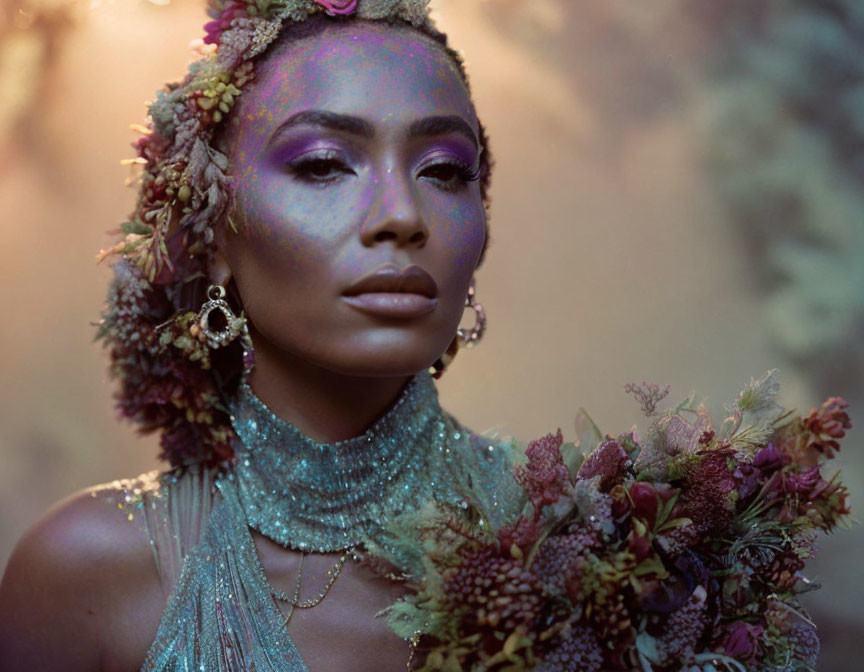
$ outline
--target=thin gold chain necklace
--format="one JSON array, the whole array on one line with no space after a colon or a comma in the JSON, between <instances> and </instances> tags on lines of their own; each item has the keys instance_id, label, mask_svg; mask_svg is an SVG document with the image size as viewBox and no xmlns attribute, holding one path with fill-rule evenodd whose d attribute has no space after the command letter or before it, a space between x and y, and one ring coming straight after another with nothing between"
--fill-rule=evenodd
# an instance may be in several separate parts
<instances>
[{"instance_id":1,"label":"thin gold chain necklace","mask_svg":"<svg viewBox=\"0 0 864 672\"><path fill-rule=\"evenodd\" d=\"M327 595L340 574L348 558L348 553L343 553L338 560L327 572L327 581L316 597L304 600L300 599L304 561L307 554L301 551L297 577L292 596L287 593L276 588L271 585L271 593L276 600L289 603L290 608L287 614L282 612L285 617L284 626L288 624L295 608L310 609L320 604Z\"/></svg>"}]
</instances>

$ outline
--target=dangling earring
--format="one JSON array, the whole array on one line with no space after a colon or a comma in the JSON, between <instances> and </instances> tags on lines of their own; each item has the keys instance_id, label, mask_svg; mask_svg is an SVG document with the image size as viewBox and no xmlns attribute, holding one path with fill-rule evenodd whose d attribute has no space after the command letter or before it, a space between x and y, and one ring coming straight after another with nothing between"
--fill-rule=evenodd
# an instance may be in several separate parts
<instances>
[{"instance_id":1,"label":"dangling earring","mask_svg":"<svg viewBox=\"0 0 864 672\"><path fill-rule=\"evenodd\" d=\"M228 345L239 337L242 346L243 368L243 378L247 378L254 366L254 351L247 320L242 314L238 317L233 312L229 304L225 301L226 291L222 285L209 285L207 292L208 299L201 307L196 325L201 339L206 341L210 348L217 349ZM225 321L225 326L217 331L211 330L210 319L213 311L221 312Z\"/></svg>"},{"instance_id":2,"label":"dangling earring","mask_svg":"<svg viewBox=\"0 0 864 672\"><path fill-rule=\"evenodd\" d=\"M217 349L225 346L233 341L246 330L246 318L242 316L235 316L229 304L224 299L227 291L220 285L209 285L207 292L208 299L202 306L198 315L198 325L210 348ZM222 312L226 325L217 331L212 329L210 323L211 316L214 311Z\"/></svg>"},{"instance_id":3,"label":"dangling earring","mask_svg":"<svg viewBox=\"0 0 864 672\"><path fill-rule=\"evenodd\" d=\"M471 308L475 313L475 324L470 330L459 328L456 335L445 353L430 367L429 372L434 379L439 379L458 353L461 344L467 347L472 347L478 344L482 338L487 326L487 319L483 306L476 302L476 283L472 277L465 303L465 308Z\"/></svg>"},{"instance_id":4,"label":"dangling earring","mask_svg":"<svg viewBox=\"0 0 864 672\"><path fill-rule=\"evenodd\" d=\"M481 304L476 302L476 286L475 279L472 278L469 288L466 300L465 307L473 309L475 313L475 325L469 330L458 328L457 334L462 343L467 347L472 347L478 344L484 335L487 325L487 320L484 308Z\"/></svg>"}]
</instances>

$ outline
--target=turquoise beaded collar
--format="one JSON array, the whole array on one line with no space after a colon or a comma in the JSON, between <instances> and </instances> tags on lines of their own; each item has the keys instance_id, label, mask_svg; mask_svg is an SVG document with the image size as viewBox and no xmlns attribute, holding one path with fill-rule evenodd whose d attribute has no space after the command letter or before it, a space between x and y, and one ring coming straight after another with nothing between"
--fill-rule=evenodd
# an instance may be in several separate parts
<instances>
[{"instance_id":1,"label":"turquoise beaded collar","mask_svg":"<svg viewBox=\"0 0 864 672\"><path fill-rule=\"evenodd\" d=\"M235 482L249 526L286 547L302 551L329 552L352 548L367 538L386 545L382 533L387 522L403 513L415 511L430 500L457 505L466 496L453 476L451 443L462 438L439 406L435 384L427 372L421 372L408 383L391 409L361 436L331 444L316 442L274 414L244 382L229 405L233 425L239 439L236 449L237 460L229 477Z\"/></svg>"}]
</instances>

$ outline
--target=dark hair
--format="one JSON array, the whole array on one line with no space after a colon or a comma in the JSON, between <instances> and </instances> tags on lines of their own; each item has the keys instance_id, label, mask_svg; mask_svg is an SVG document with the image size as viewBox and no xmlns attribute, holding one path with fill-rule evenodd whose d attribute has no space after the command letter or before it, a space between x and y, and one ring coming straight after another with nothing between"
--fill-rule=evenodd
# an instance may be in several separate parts
<instances>
[{"instance_id":1,"label":"dark hair","mask_svg":"<svg viewBox=\"0 0 864 672\"><path fill-rule=\"evenodd\" d=\"M190 333L206 295L213 248L213 225L224 222L230 210L232 194L230 177L224 172L228 158L218 152L219 136L225 129L224 121L196 107L192 122L185 122L189 101L178 95L196 74L194 67L183 84L169 85L151 109L151 133L138 142L139 155L147 161L137 209L124 231L160 231L147 223L163 216L167 219L162 238L154 242L143 263L128 242L124 248L125 258L115 265L115 274L98 335L110 350L113 375L121 382L117 395L119 412L139 425L141 433L161 432L161 456L175 466L193 463L220 464L232 458L234 432L223 400L235 390L243 371L243 349L239 341L213 351ZM267 59L278 44L319 34L337 22L359 20L352 18L336 18L318 14L300 22L286 24L269 48L253 58L256 63ZM449 45L446 35L427 24L417 26L400 21L388 21L396 29L413 31L437 44L452 60L470 92L470 86L462 58ZM480 190L487 213L487 246L489 189L492 163L486 132L480 124ZM173 194L164 195L178 166L198 179L196 190L179 204ZM242 308L236 292L230 286L228 299L238 314ZM191 123L199 131L184 132L183 123ZM208 145L195 139L195 132L206 136ZM161 255L161 267L153 261Z\"/></svg>"}]
</instances>

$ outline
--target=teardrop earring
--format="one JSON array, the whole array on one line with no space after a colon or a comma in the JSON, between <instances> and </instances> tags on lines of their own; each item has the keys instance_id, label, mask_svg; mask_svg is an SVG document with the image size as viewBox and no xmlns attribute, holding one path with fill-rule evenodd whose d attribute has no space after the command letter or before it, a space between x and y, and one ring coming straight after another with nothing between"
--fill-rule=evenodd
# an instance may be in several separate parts
<instances>
[{"instance_id":1,"label":"teardrop earring","mask_svg":"<svg viewBox=\"0 0 864 672\"><path fill-rule=\"evenodd\" d=\"M225 288L220 285L209 285L207 292L208 299L202 306L198 315L198 324L210 348L217 349L226 346L237 338L246 328L246 320L244 316L236 317L229 304L223 299L226 295ZM225 322L223 327L216 329L212 329L211 320L215 310L221 313Z\"/></svg>"},{"instance_id":2,"label":"teardrop earring","mask_svg":"<svg viewBox=\"0 0 864 672\"><path fill-rule=\"evenodd\" d=\"M465 307L474 310L475 314L475 325L469 330L458 328L457 334L463 344L467 347L472 347L477 345L481 341L487 327L487 320L485 311L482 304L476 302L476 280L472 278L468 291Z\"/></svg>"},{"instance_id":3,"label":"teardrop earring","mask_svg":"<svg viewBox=\"0 0 864 672\"><path fill-rule=\"evenodd\" d=\"M243 360L244 378L248 376L254 365L254 351L248 327L248 321L244 315L236 316L225 299L226 291L222 285L209 285L207 292L208 300L204 303L199 311L197 325L202 337L210 348L215 349L224 347L239 338L243 348ZM225 323L221 328L214 329L210 322L215 312L221 313Z\"/></svg>"}]
</instances>

